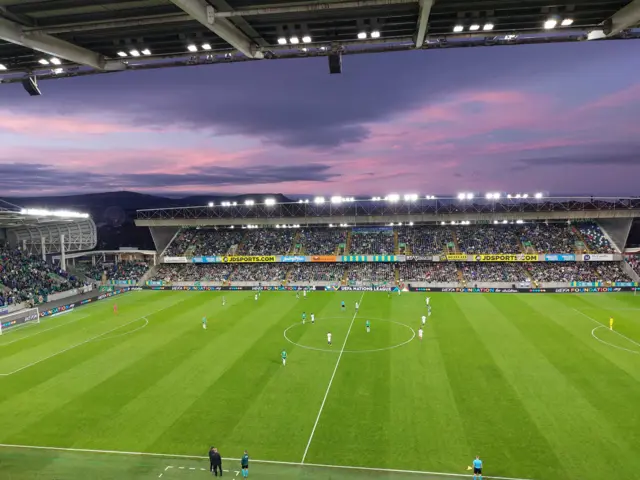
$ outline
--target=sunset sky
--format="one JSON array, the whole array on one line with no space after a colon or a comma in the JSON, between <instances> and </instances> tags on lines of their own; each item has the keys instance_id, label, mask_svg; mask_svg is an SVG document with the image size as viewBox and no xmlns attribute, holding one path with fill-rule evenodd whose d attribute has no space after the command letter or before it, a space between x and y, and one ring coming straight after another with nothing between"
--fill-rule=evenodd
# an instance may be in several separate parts
<instances>
[{"instance_id":1,"label":"sunset sky","mask_svg":"<svg viewBox=\"0 0 640 480\"><path fill-rule=\"evenodd\" d=\"M554 194L640 194L640 66L638 41L610 41L606 42L423 51L344 57L343 75L328 75L327 58L256 62L115 74L42 82L43 97L29 98L20 85L0 85L0 182L3 195L59 194L119 190L172 194L212 193L273 193L333 195L383 195L391 192L447 195L462 191L545 191Z\"/></svg>"}]
</instances>

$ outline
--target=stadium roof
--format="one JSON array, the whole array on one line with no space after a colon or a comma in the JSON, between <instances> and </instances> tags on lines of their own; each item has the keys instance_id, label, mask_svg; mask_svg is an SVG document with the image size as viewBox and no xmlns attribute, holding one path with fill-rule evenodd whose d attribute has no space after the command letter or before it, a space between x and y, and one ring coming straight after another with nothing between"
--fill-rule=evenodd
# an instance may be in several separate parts
<instances>
[{"instance_id":1,"label":"stadium roof","mask_svg":"<svg viewBox=\"0 0 640 480\"><path fill-rule=\"evenodd\" d=\"M363 0L312 2L295 2L279 0L0 0L0 76L3 82L23 81L24 77L53 78L128 70L278 58L291 58L402 50L577 41L589 39L639 38L640 0L590 0L549 2L545 0Z\"/></svg>"},{"instance_id":2,"label":"stadium roof","mask_svg":"<svg viewBox=\"0 0 640 480\"><path fill-rule=\"evenodd\" d=\"M55 225L55 224L79 222L86 220L90 216L81 213L68 211L53 211L37 209L23 209L13 204L0 200L0 228L7 228L31 226L42 225Z\"/></svg>"}]
</instances>

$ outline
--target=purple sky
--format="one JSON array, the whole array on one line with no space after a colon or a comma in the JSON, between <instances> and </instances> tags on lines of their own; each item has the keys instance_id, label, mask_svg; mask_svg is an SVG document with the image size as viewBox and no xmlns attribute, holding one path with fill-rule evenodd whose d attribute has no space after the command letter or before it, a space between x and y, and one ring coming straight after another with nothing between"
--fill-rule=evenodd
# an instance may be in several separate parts
<instances>
[{"instance_id":1,"label":"purple sky","mask_svg":"<svg viewBox=\"0 0 640 480\"><path fill-rule=\"evenodd\" d=\"M329 75L326 58L259 62L116 74L42 82L43 97L30 99L19 85L0 86L0 181L3 195L57 194L125 189L153 193L238 193L281 192L286 194L383 195L390 193L451 194L461 191L545 191L557 194L640 194L637 184L640 172L640 63L637 58L639 44L633 40L604 42L426 51L345 57L343 75Z\"/></svg>"}]
</instances>

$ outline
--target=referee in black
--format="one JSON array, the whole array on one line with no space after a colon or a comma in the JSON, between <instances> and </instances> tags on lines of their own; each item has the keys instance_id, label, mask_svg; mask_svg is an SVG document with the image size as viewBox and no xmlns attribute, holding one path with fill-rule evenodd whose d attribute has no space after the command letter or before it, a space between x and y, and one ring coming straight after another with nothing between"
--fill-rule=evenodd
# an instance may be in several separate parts
<instances>
[{"instance_id":1,"label":"referee in black","mask_svg":"<svg viewBox=\"0 0 640 480\"><path fill-rule=\"evenodd\" d=\"M215 447L211 447L209 452L210 466L210 471L215 475L213 476L218 476L218 471L221 477L223 472L222 469L222 460L220 455L218 451Z\"/></svg>"}]
</instances>

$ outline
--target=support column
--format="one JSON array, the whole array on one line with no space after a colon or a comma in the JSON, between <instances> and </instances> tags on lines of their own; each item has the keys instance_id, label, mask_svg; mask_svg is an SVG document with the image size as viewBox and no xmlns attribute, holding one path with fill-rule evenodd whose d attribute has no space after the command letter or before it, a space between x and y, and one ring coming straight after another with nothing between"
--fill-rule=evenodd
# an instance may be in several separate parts
<instances>
[{"instance_id":1,"label":"support column","mask_svg":"<svg viewBox=\"0 0 640 480\"><path fill-rule=\"evenodd\" d=\"M41 248L42 260L45 261L46 261L46 240L44 236L41 236Z\"/></svg>"},{"instance_id":2,"label":"support column","mask_svg":"<svg viewBox=\"0 0 640 480\"><path fill-rule=\"evenodd\" d=\"M65 238L64 234L60 234L60 243L61 247L60 256L60 267L62 270L66 270L66 265L65 244Z\"/></svg>"}]
</instances>

